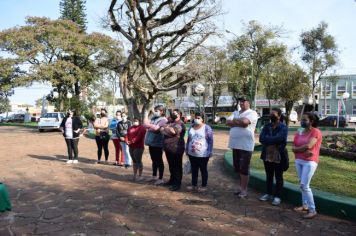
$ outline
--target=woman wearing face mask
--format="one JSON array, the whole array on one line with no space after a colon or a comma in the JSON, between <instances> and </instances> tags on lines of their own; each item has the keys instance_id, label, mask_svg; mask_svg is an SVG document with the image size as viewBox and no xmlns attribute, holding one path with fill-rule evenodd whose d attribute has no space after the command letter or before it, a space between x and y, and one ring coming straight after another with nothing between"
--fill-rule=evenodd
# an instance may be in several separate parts
<instances>
[{"instance_id":1,"label":"woman wearing face mask","mask_svg":"<svg viewBox=\"0 0 356 236\"><path fill-rule=\"evenodd\" d=\"M102 149L104 149L105 158L105 162L109 161L108 160L109 154L108 144L110 139L109 134L108 125L109 127L109 121L107 117L107 113L106 109L102 108L101 111L100 118L97 118L94 123L94 128L96 133L96 137L95 138L98 150L97 151L97 156L98 160L97 163L99 164L101 163Z\"/></svg>"},{"instance_id":2,"label":"woman wearing face mask","mask_svg":"<svg viewBox=\"0 0 356 236\"><path fill-rule=\"evenodd\" d=\"M155 181L155 185L163 184L164 165L163 158L163 144L164 136L160 133L159 129L164 126L168 122L165 116L164 107L161 105L159 105L154 108L154 112L152 117L150 121L145 121L144 127L148 130L145 139L145 145L149 146L149 151L152 162L152 177L149 181ZM159 171L159 175L157 178L157 169Z\"/></svg>"},{"instance_id":3,"label":"woman wearing face mask","mask_svg":"<svg viewBox=\"0 0 356 236\"><path fill-rule=\"evenodd\" d=\"M286 163L288 154L286 149L288 130L287 126L283 122L282 113L281 109L277 108L273 108L270 115L270 123L266 124L263 128L259 137L259 141L263 146L261 156L261 158L264 162L265 171L266 175L266 194L265 194L259 198L262 201L267 201L271 200L273 205L278 206L281 202L281 191L283 187L283 176L284 166ZM275 190L273 194L273 187L274 177L276 181Z\"/></svg>"},{"instance_id":4,"label":"woman wearing face mask","mask_svg":"<svg viewBox=\"0 0 356 236\"><path fill-rule=\"evenodd\" d=\"M82 129L82 123L80 119L77 115L75 110L69 110L66 117L62 120L60 127L66 142L68 153L68 158L67 163L69 164L74 163L74 164L78 163L78 147L80 130Z\"/></svg>"},{"instance_id":5,"label":"woman wearing face mask","mask_svg":"<svg viewBox=\"0 0 356 236\"><path fill-rule=\"evenodd\" d=\"M302 116L301 125L304 130L300 133L297 133L294 138L294 143L292 149L294 153L296 158L295 162L297 174L300 182L300 186L302 193L302 206L294 208L297 211L304 211L309 212L302 217L308 219L314 218L317 214L313 196L310 186L311 179L317 168L319 160L319 153L322 140L322 135L320 130L316 128L318 124L319 119L315 114L311 113L307 113Z\"/></svg>"},{"instance_id":6,"label":"woman wearing face mask","mask_svg":"<svg viewBox=\"0 0 356 236\"><path fill-rule=\"evenodd\" d=\"M181 188L182 172L182 158L184 153L185 147L184 134L185 136L185 126L181 119L181 113L178 109L174 109L170 117L171 121L164 126L160 128L160 132L164 135L164 144L163 148L165 152L169 167L170 173L170 177L169 181L164 184L170 187L170 191L177 191Z\"/></svg>"},{"instance_id":7,"label":"woman wearing face mask","mask_svg":"<svg viewBox=\"0 0 356 236\"><path fill-rule=\"evenodd\" d=\"M116 115L112 120L110 124L110 130L112 131L112 135L111 138L113 142L115 149L115 161L114 165L123 166L124 161L124 157L121 146L119 136L118 138L117 131L117 125L121 120L121 111L116 111Z\"/></svg>"},{"instance_id":8,"label":"woman wearing face mask","mask_svg":"<svg viewBox=\"0 0 356 236\"><path fill-rule=\"evenodd\" d=\"M137 171L138 173L138 179L139 181L143 180L142 174L143 168L142 157L144 150L144 142L146 131L145 127L141 125L140 124L139 119L135 118L133 124L128 130L127 139L128 139L127 143L129 146L129 150L133 163L133 172L134 174L133 179L135 182L137 175Z\"/></svg>"},{"instance_id":9,"label":"woman wearing face mask","mask_svg":"<svg viewBox=\"0 0 356 236\"><path fill-rule=\"evenodd\" d=\"M192 186L188 187L188 189L193 191L197 190L202 192L206 191L207 184L208 178L208 174L207 167L210 156L211 158L213 147L213 132L210 126L204 123L203 117L200 113L196 113L194 121L188 132L188 138L186 148L186 153L189 157L191 165L192 179ZM197 184L198 180L199 168L201 173L202 183L201 188L198 188Z\"/></svg>"},{"instance_id":10,"label":"woman wearing face mask","mask_svg":"<svg viewBox=\"0 0 356 236\"><path fill-rule=\"evenodd\" d=\"M117 127L117 134L120 140L120 143L124 157L124 164L125 168L127 168L131 166L131 158L129 150L129 146L127 144L127 134L128 130L132 125L131 121L127 119L127 114L124 112L122 112L121 117L122 118L120 122L118 122Z\"/></svg>"}]
</instances>

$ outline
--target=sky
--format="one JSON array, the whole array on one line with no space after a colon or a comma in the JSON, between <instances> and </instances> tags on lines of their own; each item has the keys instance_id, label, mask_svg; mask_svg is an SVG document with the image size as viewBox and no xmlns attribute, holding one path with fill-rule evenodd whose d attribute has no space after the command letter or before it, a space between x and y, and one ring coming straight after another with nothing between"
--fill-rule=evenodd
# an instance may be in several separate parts
<instances>
[{"instance_id":1,"label":"sky","mask_svg":"<svg viewBox=\"0 0 356 236\"><path fill-rule=\"evenodd\" d=\"M299 35L303 32L315 28L322 20L329 24L329 33L334 36L340 51L340 59L339 63L333 72L337 74L356 74L356 31L354 25L356 21L356 0L242 0L222 0L222 6L224 14L218 17L217 20L221 32L225 32L226 39L213 41L218 44L223 45L228 41L241 34L244 24L252 20L256 20L265 25L281 26L287 31L281 40L289 46L292 47L300 46L299 39ZM55 19L59 17L59 0L0 0L0 30L23 25L26 16L43 16ZM101 17L105 17L108 8L111 0L87 0L86 10L88 25L88 32L99 32L108 34L112 36L116 35L102 29L99 23ZM15 89L15 94L10 98L11 102L20 103L25 103L34 105L35 100L48 93L50 89L48 85L36 84L30 87ZM299 59L298 50L294 56L295 60ZM226 30L232 32L226 34Z\"/></svg>"}]
</instances>

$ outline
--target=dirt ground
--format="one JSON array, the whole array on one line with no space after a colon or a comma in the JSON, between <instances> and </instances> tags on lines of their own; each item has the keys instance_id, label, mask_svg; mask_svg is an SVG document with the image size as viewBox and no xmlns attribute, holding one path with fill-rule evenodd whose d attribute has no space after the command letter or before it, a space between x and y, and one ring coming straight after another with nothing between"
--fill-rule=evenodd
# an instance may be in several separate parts
<instances>
[{"instance_id":1,"label":"dirt ground","mask_svg":"<svg viewBox=\"0 0 356 236\"><path fill-rule=\"evenodd\" d=\"M303 220L300 214L293 211L291 205L283 204L277 208L268 203L260 203L257 198L261 194L250 190L248 199L238 199L233 193L236 181L225 172L222 158L227 146L228 135L226 131L216 131L215 136L215 145L214 156L209 163L209 191L205 193L192 193L186 190L190 182L190 176L184 176L182 191L172 192L162 186L157 187L147 182L132 182L132 170L110 165L96 165L96 141L85 138L80 139L79 148L80 164L66 164L66 147L60 132L50 132L40 133L36 130L16 127L0 127L0 182L6 183L14 209L10 212L0 213L0 235L153 235L356 235L356 224L335 218L321 215L312 220ZM151 162L146 151L144 157L144 176L150 176ZM114 159L113 143L110 143L110 161ZM165 178L168 174L168 165L166 164Z\"/></svg>"}]
</instances>

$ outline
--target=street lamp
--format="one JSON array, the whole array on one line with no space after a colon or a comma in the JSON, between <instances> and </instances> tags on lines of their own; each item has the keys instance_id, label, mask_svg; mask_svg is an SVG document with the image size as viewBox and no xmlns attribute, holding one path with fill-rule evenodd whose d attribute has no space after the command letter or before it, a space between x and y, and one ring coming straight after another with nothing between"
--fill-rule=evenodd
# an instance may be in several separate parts
<instances>
[{"instance_id":1,"label":"street lamp","mask_svg":"<svg viewBox=\"0 0 356 236\"><path fill-rule=\"evenodd\" d=\"M342 111L343 106L345 110L345 122L346 120L346 108L344 102L344 100L347 100L350 96L351 95L347 92L345 92L342 94L342 98L339 100L338 105L337 120L337 128L339 128L339 121L340 111L340 106Z\"/></svg>"},{"instance_id":2,"label":"street lamp","mask_svg":"<svg viewBox=\"0 0 356 236\"><path fill-rule=\"evenodd\" d=\"M202 84L198 83L198 85L197 83L194 89L194 91L199 97L199 111L202 112L201 103L201 95L205 92L205 88Z\"/></svg>"},{"instance_id":3,"label":"street lamp","mask_svg":"<svg viewBox=\"0 0 356 236\"><path fill-rule=\"evenodd\" d=\"M69 109L71 105L71 103L72 93L68 92L67 95L68 100L69 98Z\"/></svg>"}]
</instances>

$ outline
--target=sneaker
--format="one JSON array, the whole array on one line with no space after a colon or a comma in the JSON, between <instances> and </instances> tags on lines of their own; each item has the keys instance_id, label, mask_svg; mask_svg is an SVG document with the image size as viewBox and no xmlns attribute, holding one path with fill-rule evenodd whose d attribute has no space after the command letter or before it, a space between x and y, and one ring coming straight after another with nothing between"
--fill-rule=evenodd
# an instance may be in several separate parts
<instances>
[{"instance_id":1,"label":"sneaker","mask_svg":"<svg viewBox=\"0 0 356 236\"><path fill-rule=\"evenodd\" d=\"M207 187L200 187L197 189L199 190L197 191L202 193L207 191Z\"/></svg>"},{"instance_id":2,"label":"sneaker","mask_svg":"<svg viewBox=\"0 0 356 236\"><path fill-rule=\"evenodd\" d=\"M189 186L188 185L187 190L191 191L195 191L198 190L197 186L195 186L191 185L193 186Z\"/></svg>"},{"instance_id":3,"label":"sneaker","mask_svg":"<svg viewBox=\"0 0 356 236\"><path fill-rule=\"evenodd\" d=\"M152 176L146 179L148 180L145 181L149 182L156 181L158 180L157 176Z\"/></svg>"},{"instance_id":4,"label":"sneaker","mask_svg":"<svg viewBox=\"0 0 356 236\"><path fill-rule=\"evenodd\" d=\"M68 164L72 164L73 162L73 160L67 160L66 164L67 163Z\"/></svg>"},{"instance_id":5,"label":"sneaker","mask_svg":"<svg viewBox=\"0 0 356 236\"><path fill-rule=\"evenodd\" d=\"M276 206L280 205L281 201L281 199L277 197L274 197L272 203L272 205Z\"/></svg>"},{"instance_id":6,"label":"sneaker","mask_svg":"<svg viewBox=\"0 0 356 236\"><path fill-rule=\"evenodd\" d=\"M125 169L127 169L131 167L131 165L127 164L124 165Z\"/></svg>"},{"instance_id":7,"label":"sneaker","mask_svg":"<svg viewBox=\"0 0 356 236\"><path fill-rule=\"evenodd\" d=\"M310 219L314 218L317 214L317 212L310 212L304 215L303 216L304 219Z\"/></svg>"},{"instance_id":8,"label":"sneaker","mask_svg":"<svg viewBox=\"0 0 356 236\"><path fill-rule=\"evenodd\" d=\"M140 176L136 179L139 181L143 181L145 178L142 176Z\"/></svg>"},{"instance_id":9,"label":"sneaker","mask_svg":"<svg viewBox=\"0 0 356 236\"><path fill-rule=\"evenodd\" d=\"M248 194L246 193L241 192L238 196L238 198L243 199L247 198Z\"/></svg>"},{"instance_id":10,"label":"sneaker","mask_svg":"<svg viewBox=\"0 0 356 236\"><path fill-rule=\"evenodd\" d=\"M163 179L157 179L154 184L155 185L159 185L164 184L164 183Z\"/></svg>"},{"instance_id":11,"label":"sneaker","mask_svg":"<svg viewBox=\"0 0 356 236\"><path fill-rule=\"evenodd\" d=\"M74 165L75 164L78 164L78 160L73 160Z\"/></svg>"},{"instance_id":12,"label":"sneaker","mask_svg":"<svg viewBox=\"0 0 356 236\"><path fill-rule=\"evenodd\" d=\"M273 200L273 196L268 194L265 194L258 199L261 201L268 201Z\"/></svg>"}]
</instances>

